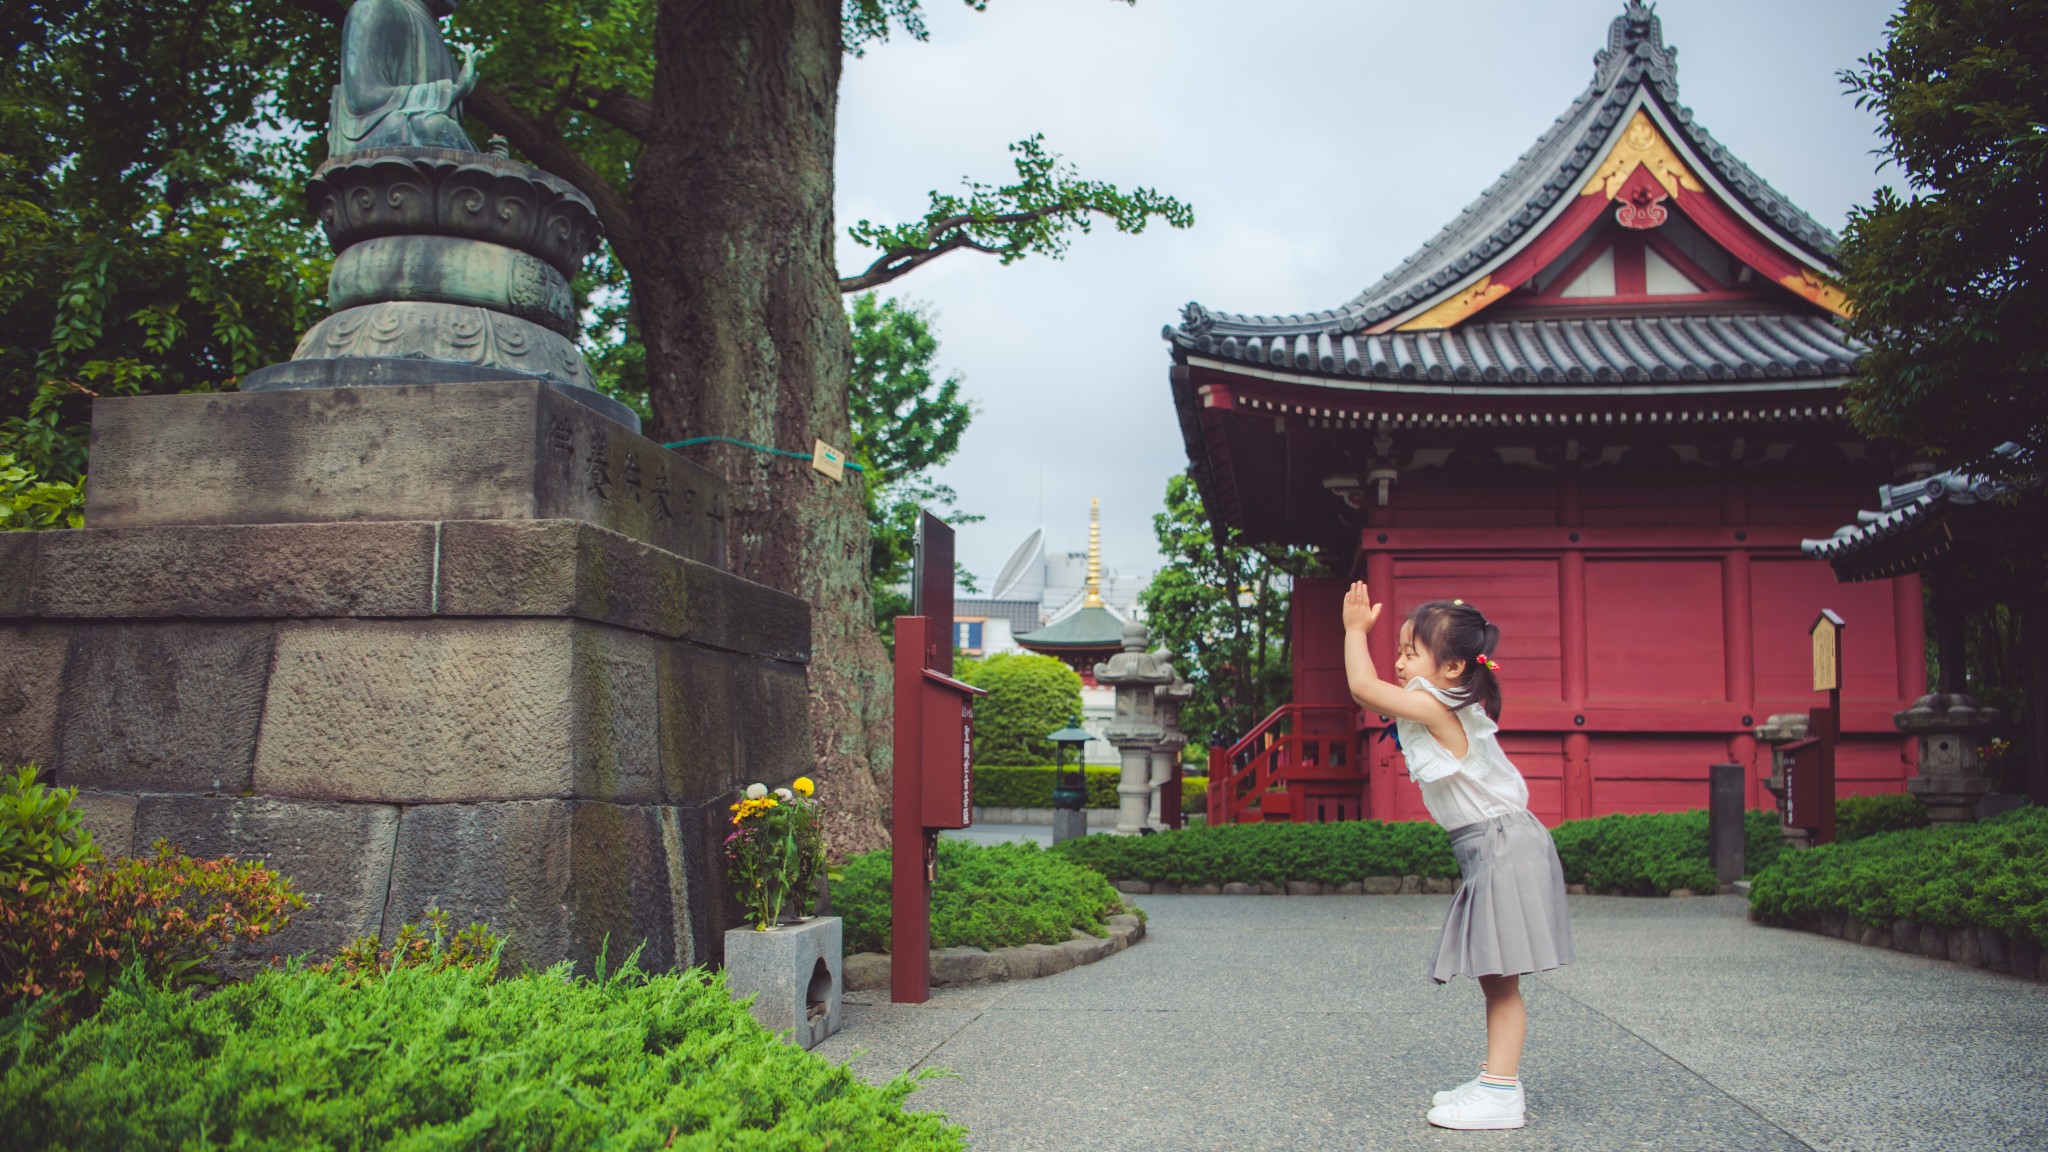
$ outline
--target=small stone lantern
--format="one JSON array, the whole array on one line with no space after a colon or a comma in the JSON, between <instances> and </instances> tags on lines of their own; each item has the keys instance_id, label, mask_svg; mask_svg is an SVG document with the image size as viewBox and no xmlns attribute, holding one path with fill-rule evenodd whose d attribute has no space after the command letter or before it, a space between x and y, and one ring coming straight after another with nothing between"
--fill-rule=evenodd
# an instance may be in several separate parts
<instances>
[{"instance_id":1,"label":"small stone lantern","mask_svg":"<svg viewBox=\"0 0 2048 1152\"><path fill-rule=\"evenodd\" d=\"M1753 737L1770 748L1772 772L1764 781L1765 788L1776 798L1778 812L1783 815L1786 805L1786 787L1784 757L1780 749L1790 744L1807 739L1810 733L1810 717L1806 712L1770 715L1764 724L1753 728ZM1803 827L1785 826L1781 820L1780 831L1784 837L1798 847L1811 847L1812 831Z\"/></svg>"},{"instance_id":2,"label":"small stone lantern","mask_svg":"<svg viewBox=\"0 0 2048 1152\"><path fill-rule=\"evenodd\" d=\"M1115 715L1104 736L1120 753L1122 769L1118 790L1120 801L1117 834L1134 836L1146 830L1152 807L1150 769L1152 749L1164 738L1165 730L1159 722L1153 688L1173 682L1175 671L1164 655L1146 651L1150 640L1149 628L1133 620L1122 629L1123 650L1095 667L1096 683L1115 688Z\"/></svg>"},{"instance_id":3,"label":"small stone lantern","mask_svg":"<svg viewBox=\"0 0 2048 1152\"><path fill-rule=\"evenodd\" d=\"M1915 735L1918 746L1918 772L1907 781L1907 790L1925 804L1934 823L1957 823L1975 820L1978 801L1993 789L1993 782L1985 776L1977 749L1978 738L1998 726L2001 716L1997 709L1981 705L1975 698L1965 694L1935 693L1918 698L1910 708L1893 715L1894 724L1900 731Z\"/></svg>"},{"instance_id":4,"label":"small stone lantern","mask_svg":"<svg viewBox=\"0 0 2048 1152\"><path fill-rule=\"evenodd\" d=\"M1094 737L1079 725L1078 718L1070 716L1066 726L1049 734L1046 738L1056 744L1056 765L1053 792L1053 843L1086 835L1085 805L1087 788L1084 755L1085 744Z\"/></svg>"}]
</instances>

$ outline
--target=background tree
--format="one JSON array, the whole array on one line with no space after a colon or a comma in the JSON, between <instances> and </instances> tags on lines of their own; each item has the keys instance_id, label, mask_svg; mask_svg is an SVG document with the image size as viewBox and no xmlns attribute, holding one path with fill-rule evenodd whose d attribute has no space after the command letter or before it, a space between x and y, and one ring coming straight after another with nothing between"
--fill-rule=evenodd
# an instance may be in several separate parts
<instances>
[{"instance_id":1,"label":"background tree","mask_svg":"<svg viewBox=\"0 0 2048 1152\"><path fill-rule=\"evenodd\" d=\"M930 470L952 458L974 414L971 404L962 399L959 376L934 377L932 363L939 349L928 310L869 292L851 297L852 375L849 400L853 428L851 456L862 466L870 534L869 585L876 624L886 637L889 623L912 608L904 589L910 576L917 516L929 508L953 525L978 522L981 517L954 510L955 492L930 478ZM963 588L973 589L972 577L961 568L958 578Z\"/></svg>"},{"instance_id":2,"label":"background tree","mask_svg":"<svg viewBox=\"0 0 2048 1152\"><path fill-rule=\"evenodd\" d=\"M1988 450L2009 439L2023 445L2027 455L2000 470L2027 475L2038 489L2048 440L2048 3L2043 0L1908 0L1888 24L1887 45L1841 76L1860 104L1877 112L1885 139L1879 153L1906 178L1908 197L1881 188L1870 205L1853 210L1837 256L1855 311L1849 329L1870 346L1848 391L1852 419L1864 433L1928 450L1952 464L1989 465Z\"/></svg>"},{"instance_id":3,"label":"background tree","mask_svg":"<svg viewBox=\"0 0 2048 1152\"><path fill-rule=\"evenodd\" d=\"M1190 735L1190 745L1229 743L1290 699L1291 681L1288 608L1292 579L1321 572L1313 552L1304 548L1242 544L1236 528L1212 526L1192 478L1182 473L1168 480L1164 509L1153 518L1161 553L1167 560L1140 597L1155 641L1174 653L1176 668L1196 689L1181 713L1181 728Z\"/></svg>"},{"instance_id":4,"label":"background tree","mask_svg":"<svg viewBox=\"0 0 2048 1152\"><path fill-rule=\"evenodd\" d=\"M977 762L997 766L1030 766L1056 763L1054 745L1044 737L1081 714L1081 677L1061 661L1048 656L1021 653L999 653L982 660L965 661L956 665L959 679L990 692L975 703L974 749Z\"/></svg>"},{"instance_id":5,"label":"background tree","mask_svg":"<svg viewBox=\"0 0 2048 1152\"><path fill-rule=\"evenodd\" d=\"M1135 233L1157 218L1179 228L1193 223L1188 207L1159 193L1084 180L1033 136L1012 146L1015 180L932 195L922 219L898 225L859 221L850 232L879 253L859 274L842 278L833 266L836 97L844 56L899 31L924 39L919 0L475 0L451 20L452 40L480 51L481 82L464 103L474 140L501 133L520 157L578 185L596 205L607 248L577 282L595 328L587 342L602 385L644 403L650 435L665 443L713 436L802 450L815 438L850 445L850 335L840 293L875 288L955 249L984 253L1007 263L1035 254L1056 257L1098 218ZM334 80L343 0L197 0L179 5L125 0L32 0L5 9L10 43L80 46L121 81L94 88L85 69L62 83L40 73L41 101L20 116L7 106L9 150L35 134L44 109L63 108L80 133L60 150L30 153L27 171L48 177L86 154L122 157L125 137L189 122L217 141L294 140L293 185L324 155L325 93ZM870 605L867 499L860 485L832 482L801 464L719 442L684 450L731 481L729 563L736 574L801 596L813 606L812 715L817 767L837 799L829 832L842 851L883 845L890 675ZM257 338L213 358L215 387L284 348ZM133 217L116 243L156 243L158 233ZM297 191L258 196L294 212ZM64 264L90 268L80 250L63 249ZM15 347L38 349L55 341L32 335ZM238 292L246 307L275 293ZM193 111L168 118L158 99Z\"/></svg>"}]
</instances>

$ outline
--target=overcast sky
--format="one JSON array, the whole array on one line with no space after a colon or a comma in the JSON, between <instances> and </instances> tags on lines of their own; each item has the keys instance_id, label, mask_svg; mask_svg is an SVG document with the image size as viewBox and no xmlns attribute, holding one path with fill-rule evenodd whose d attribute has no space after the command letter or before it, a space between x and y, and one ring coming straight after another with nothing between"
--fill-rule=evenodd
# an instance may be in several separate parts
<instances>
[{"instance_id":1,"label":"overcast sky","mask_svg":"<svg viewBox=\"0 0 2048 1152\"><path fill-rule=\"evenodd\" d=\"M895 40L849 62L840 92L838 191L842 273L863 268L872 255L844 240L843 227L863 218L889 223L921 217L930 188L1010 179L1006 144L1038 131L1089 178L1154 187L1194 205L1196 226L1129 237L1099 227L1060 262L1034 257L1006 268L968 252L951 254L883 289L935 308L943 369L960 374L978 413L943 481L959 491L961 508L988 518L959 532L958 557L986 586L1015 545L1043 522L1051 552L1084 549L1089 497L1102 498L1105 565L1127 573L1159 564L1151 523L1169 476L1187 464L1167 388L1168 357L1158 333L1190 299L1221 310L1273 314L1335 307L1350 299L1448 222L1542 133L1584 87L1620 0L1138 0L994 0L979 14L952 0L926 0L930 41ZM1845 96L1835 73L1881 45L1885 20L1898 5L1880 0L1667 0L1658 7L1667 44L1677 46L1681 99L1720 141L1815 218L1836 231L1877 186L1875 120Z\"/></svg>"}]
</instances>

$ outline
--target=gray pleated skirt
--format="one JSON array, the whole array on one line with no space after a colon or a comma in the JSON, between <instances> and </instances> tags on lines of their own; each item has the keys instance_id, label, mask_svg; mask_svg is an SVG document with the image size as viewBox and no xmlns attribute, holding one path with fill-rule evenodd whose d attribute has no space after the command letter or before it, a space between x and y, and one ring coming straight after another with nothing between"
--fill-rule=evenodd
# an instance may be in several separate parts
<instances>
[{"instance_id":1,"label":"gray pleated skirt","mask_svg":"<svg viewBox=\"0 0 2048 1152\"><path fill-rule=\"evenodd\" d=\"M1526 811L1458 827L1449 836L1463 876L1448 913L1430 969L1431 979L1443 984L1456 975L1477 976L1529 974L1558 968L1573 961L1563 873L1550 833L1534 815Z\"/></svg>"}]
</instances>

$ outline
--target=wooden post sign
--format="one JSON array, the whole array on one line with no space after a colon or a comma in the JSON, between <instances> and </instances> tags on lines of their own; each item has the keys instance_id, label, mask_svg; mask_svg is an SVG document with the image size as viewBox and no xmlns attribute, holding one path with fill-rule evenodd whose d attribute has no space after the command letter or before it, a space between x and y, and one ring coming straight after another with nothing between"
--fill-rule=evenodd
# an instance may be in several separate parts
<instances>
[{"instance_id":1,"label":"wooden post sign","mask_svg":"<svg viewBox=\"0 0 2048 1152\"><path fill-rule=\"evenodd\" d=\"M1784 766L1786 800L1783 821L1786 826L1807 829L1811 844L1832 843L1835 839L1836 754L1841 728L1842 638L1845 622L1839 614L1824 608L1811 627L1814 690L1828 692L1828 705L1809 710L1809 739L1780 748Z\"/></svg>"}]
</instances>

